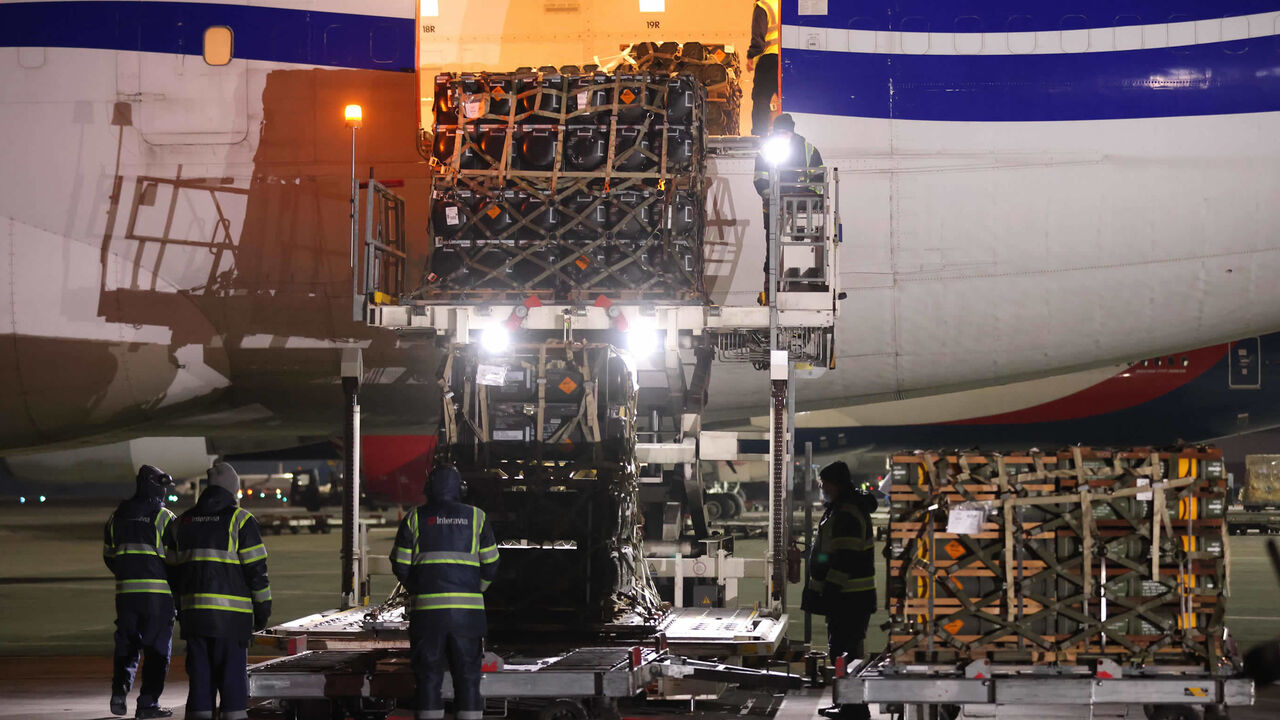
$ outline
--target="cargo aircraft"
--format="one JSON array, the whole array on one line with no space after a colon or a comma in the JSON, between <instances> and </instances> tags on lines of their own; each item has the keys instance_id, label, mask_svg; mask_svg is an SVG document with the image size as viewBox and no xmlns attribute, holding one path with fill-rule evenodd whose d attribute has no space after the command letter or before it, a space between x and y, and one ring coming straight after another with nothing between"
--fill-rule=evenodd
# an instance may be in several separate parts
<instances>
[{"instance_id":1,"label":"cargo aircraft","mask_svg":"<svg viewBox=\"0 0 1280 720\"><path fill-rule=\"evenodd\" d=\"M0 2L0 159L0 447L14 475L49 479L102 477L159 459L175 474L196 473L213 454L286 446L334 435L340 425L339 354L347 346L365 350L365 432L386 449L386 467L421 471L437 418L433 346L353 322L349 215L352 175L377 177L406 199L411 264L420 268L426 256L429 173L420 128L429 126L436 73L613 63L632 42L669 40L727 44L744 56L753 4L748 0L365 0L166 2L150 0ZM875 445L904 424L980 429L1032 422L1036 403L1049 403L1043 422L1067 423L1105 405L1077 397L1088 388L1152 382L1151 400L1200 387L1165 378L1217 377L1222 344L1280 330L1280 142L1280 0L983 3L895 0L859 3L783 0L781 106L840 173L842 314L836 367L797 387L803 432L834 449ZM763 235L750 158L713 160L709 168L707 285L714 303L749 304L759 289ZM707 420L744 426L758 414L767 378L746 365L725 364L714 371ZM1183 404L1174 428L1188 440L1223 431ZM364 107L363 127L353 132L342 121L348 103ZM1256 399L1263 394L1218 384L1215 392ZM1249 408L1250 427L1277 422Z\"/></svg>"}]
</instances>

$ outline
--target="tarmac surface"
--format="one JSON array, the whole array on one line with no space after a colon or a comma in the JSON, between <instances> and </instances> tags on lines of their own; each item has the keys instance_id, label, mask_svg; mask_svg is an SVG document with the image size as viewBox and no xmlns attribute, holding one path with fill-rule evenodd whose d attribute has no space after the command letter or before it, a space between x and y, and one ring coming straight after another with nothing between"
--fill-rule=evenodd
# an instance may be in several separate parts
<instances>
[{"instance_id":1,"label":"tarmac surface","mask_svg":"<svg viewBox=\"0 0 1280 720\"><path fill-rule=\"evenodd\" d=\"M110 503L21 505L8 498L0 501L0 671L0 720L23 718L60 718L68 720L107 718L114 609L112 580L101 559L102 525L114 505ZM324 535L303 533L266 536L274 601L273 621L280 622L336 606L340 532ZM1261 536L1232 537L1228 623L1241 649L1280 636L1280 584L1269 566ZM782 720L813 717L814 708L827 704L829 695L810 691L781 697L745 693L743 704L731 707L700 703L695 714L700 717L762 716ZM173 659L162 704L180 709L186 694L182 641L175 638ZM1280 720L1280 687L1262 689L1254 708L1232 710L1231 717L1240 720ZM370 530L370 552L385 555L392 542L394 529ZM757 558L763 551L763 540L738 541L738 554ZM763 589L743 581L739 600L745 605L762 598ZM885 618L874 617L866 647L879 648L885 640L878 626ZM814 649L825 649L825 629L820 617L813 620ZM373 598L383 597L392 587L389 578L374 581ZM793 615L790 636L800 642L804 623ZM688 708L660 707L650 714L688 714ZM248 506L257 515L267 514L269 508ZM1139 708L1132 717L1144 718Z\"/></svg>"}]
</instances>

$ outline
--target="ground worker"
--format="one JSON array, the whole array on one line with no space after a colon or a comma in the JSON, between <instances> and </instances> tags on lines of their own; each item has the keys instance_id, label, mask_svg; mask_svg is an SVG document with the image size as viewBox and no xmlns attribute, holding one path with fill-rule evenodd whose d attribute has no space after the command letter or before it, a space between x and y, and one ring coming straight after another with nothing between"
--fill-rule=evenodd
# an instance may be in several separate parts
<instances>
[{"instance_id":1,"label":"ground worker","mask_svg":"<svg viewBox=\"0 0 1280 720\"><path fill-rule=\"evenodd\" d=\"M781 25L779 0L757 0L754 5L751 30L751 39L747 54L748 71L753 71L752 106L752 135L762 136L768 131L773 101L779 94L780 72L780 51Z\"/></svg>"},{"instance_id":2,"label":"ground worker","mask_svg":"<svg viewBox=\"0 0 1280 720\"><path fill-rule=\"evenodd\" d=\"M766 236L764 259L765 289L760 298L760 305L767 304L770 248L768 237L770 226L769 202L770 198L772 171L777 169L779 182L787 192L806 192L798 184L819 178L810 178L805 169L822 167L823 161L820 152L802 136L795 132L795 124L791 115L784 113L773 120L772 130L763 143L755 161L754 185L763 200L764 224Z\"/></svg>"},{"instance_id":3,"label":"ground worker","mask_svg":"<svg viewBox=\"0 0 1280 720\"><path fill-rule=\"evenodd\" d=\"M425 489L428 502L413 509L401 522L390 557L394 573L409 594L411 660L417 684L416 720L438 720L444 717L442 682L446 667L452 675L457 720L481 720L484 705L480 693L483 640L487 630L483 593L496 576L499 558L495 537L483 510L461 502L463 486L457 469L440 465L430 473Z\"/></svg>"},{"instance_id":4,"label":"ground worker","mask_svg":"<svg viewBox=\"0 0 1280 720\"><path fill-rule=\"evenodd\" d=\"M819 525L819 531L810 555L808 584L804 594L804 610L826 616L830 656L833 662L843 656L847 664L863 658L865 637L869 621L876 608L874 553L874 538L870 514L876 509L877 501L870 493L860 492L855 486L848 466L841 460L824 467L819 475L826 508ZM827 708L822 714L855 720L867 720L870 716L866 705L846 705Z\"/></svg>"},{"instance_id":5,"label":"ground worker","mask_svg":"<svg viewBox=\"0 0 1280 720\"><path fill-rule=\"evenodd\" d=\"M166 539L172 583L178 603L181 634L187 643L186 668L190 684L185 716L190 720L208 720L215 716L215 700L220 696L220 720L244 720L247 716L248 685L247 670L247 649L253 630L265 629L271 610L271 592L267 573L266 552L256 518L238 506L240 479L233 467L225 462L217 462L207 471L207 484L194 507L171 522Z\"/></svg>"},{"instance_id":6,"label":"ground worker","mask_svg":"<svg viewBox=\"0 0 1280 720\"><path fill-rule=\"evenodd\" d=\"M142 656L141 685L135 716L140 719L170 717L173 713L159 707L158 701L164 687L171 651L174 609L164 552L163 535L175 515L163 506L175 483L167 473L151 465L144 465L138 470L134 495L121 503L105 523L103 559L116 581L116 628L110 713L123 716L127 711L127 698Z\"/></svg>"}]
</instances>

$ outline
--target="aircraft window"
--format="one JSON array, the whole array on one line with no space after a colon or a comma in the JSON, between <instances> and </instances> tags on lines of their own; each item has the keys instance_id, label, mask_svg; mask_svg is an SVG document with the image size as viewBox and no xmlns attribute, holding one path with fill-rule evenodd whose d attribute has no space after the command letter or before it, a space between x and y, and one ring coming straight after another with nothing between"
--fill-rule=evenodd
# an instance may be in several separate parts
<instances>
[{"instance_id":1,"label":"aircraft window","mask_svg":"<svg viewBox=\"0 0 1280 720\"><path fill-rule=\"evenodd\" d=\"M872 53L876 52L876 43L875 39L876 33L866 32L861 33L850 33L849 40L849 52ZM849 22L848 27L853 28L866 27L874 24L874 21L869 18L861 17L855 17Z\"/></svg>"},{"instance_id":2,"label":"aircraft window","mask_svg":"<svg viewBox=\"0 0 1280 720\"><path fill-rule=\"evenodd\" d=\"M819 449L825 449L829 448L830 444L829 438L826 436L819 436Z\"/></svg>"},{"instance_id":3,"label":"aircraft window","mask_svg":"<svg viewBox=\"0 0 1280 720\"><path fill-rule=\"evenodd\" d=\"M381 63L391 63L397 60L397 45L395 41L396 31L392 26L378 26L371 31L370 46L370 56L373 61Z\"/></svg>"},{"instance_id":4,"label":"aircraft window","mask_svg":"<svg viewBox=\"0 0 1280 720\"><path fill-rule=\"evenodd\" d=\"M233 32L229 26L211 26L205 30L203 40L203 56L206 63L212 66L224 66L230 63L233 56Z\"/></svg>"},{"instance_id":5,"label":"aircraft window","mask_svg":"<svg viewBox=\"0 0 1280 720\"><path fill-rule=\"evenodd\" d=\"M955 24L954 44L956 52L964 54L978 54L982 52L983 46L982 24L980 18L973 16L961 16L956 19Z\"/></svg>"},{"instance_id":6,"label":"aircraft window","mask_svg":"<svg viewBox=\"0 0 1280 720\"><path fill-rule=\"evenodd\" d=\"M1221 31L1223 41L1236 41L1248 38L1249 34L1249 21L1247 17L1236 16L1223 18ZM1225 47L1224 50L1229 54L1244 54L1248 49L1250 43L1239 43L1238 45Z\"/></svg>"},{"instance_id":7,"label":"aircraft window","mask_svg":"<svg viewBox=\"0 0 1280 720\"><path fill-rule=\"evenodd\" d=\"M1222 38L1223 24L1221 19L1206 19L1195 23L1195 37L1198 44L1221 42Z\"/></svg>"},{"instance_id":8,"label":"aircraft window","mask_svg":"<svg viewBox=\"0 0 1280 720\"><path fill-rule=\"evenodd\" d=\"M902 46L903 52L911 54L923 54L929 51L929 22L925 17L913 16L904 19L901 26L902 30Z\"/></svg>"},{"instance_id":9,"label":"aircraft window","mask_svg":"<svg viewBox=\"0 0 1280 720\"><path fill-rule=\"evenodd\" d=\"M1183 367L1188 367L1190 363L1188 357L1184 356L1181 359L1181 363Z\"/></svg>"},{"instance_id":10,"label":"aircraft window","mask_svg":"<svg viewBox=\"0 0 1280 720\"><path fill-rule=\"evenodd\" d=\"M1173 14L1169 20L1169 26L1168 43L1175 53L1186 54L1190 52L1190 46L1196 42L1195 25L1191 17L1183 14Z\"/></svg>"},{"instance_id":11,"label":"aircraft window","mask_svg":"<svg viewBox=\"0 0 1280 720\"><path fill-rule=\"evenodd\" d=\"M1016 15L1011 17L1008 26L1008 38L1009 52L1017 54L1033 53L1036 46L1036 34L1032 30L1031 17L1027 15Z\"/></svg>"},{"instance_id":12,"label":"aircraft window","mask_svg":"<svg viewBox=\"0 0 1280 720\"><path fill-rule=\"evenodd\" d=\"M1061 47L1063 51L1069 53L1088 51L1089 43L1089 31L1086 27L1088 22L1084 15L1068 15L1063 18L1061 24Z\"/></svg>"},{"instance_id":13,"label":"aircraft window","mask_svg":"<svg viewBox=\"0 0 1280 720\"><path fill-rule=\"evenodd\" d=\"M1129 50L1141 48L1143 44L1143 29L1140 17L1135 15L1120 15L1115 18L1115 42L1117 50Z\"/></svg>"}]
</instances>

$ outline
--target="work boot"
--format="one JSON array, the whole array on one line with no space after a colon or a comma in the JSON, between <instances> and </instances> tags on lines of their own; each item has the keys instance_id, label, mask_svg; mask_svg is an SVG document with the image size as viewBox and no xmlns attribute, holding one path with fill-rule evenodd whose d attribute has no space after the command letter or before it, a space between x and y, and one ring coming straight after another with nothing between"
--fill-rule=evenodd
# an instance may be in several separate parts
<instances>
[{"instance_id":1,"label":"work boot","mask_svg":"<svg viewBox=\"0 0 1280 720\"><path fill-rule=\"evenodd\" d=\"M151 706L149 707L139 707L136 711L135 718L139 719L164 718L173 717L173 711L157 706Z\"/></svg>"},{"instance_id":2,"label":"work boot","mask_svg":"<svg viewBox=\"0 0 1280 720\"><path fill-rule=\"evenodd\" d=\"M114 715L122 716L127 713L126 696L122 695L112 695L110 702L110 712Z\"/></svg>"}]
</instances>

